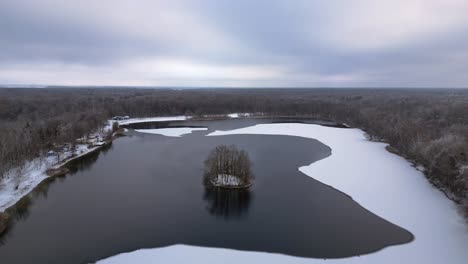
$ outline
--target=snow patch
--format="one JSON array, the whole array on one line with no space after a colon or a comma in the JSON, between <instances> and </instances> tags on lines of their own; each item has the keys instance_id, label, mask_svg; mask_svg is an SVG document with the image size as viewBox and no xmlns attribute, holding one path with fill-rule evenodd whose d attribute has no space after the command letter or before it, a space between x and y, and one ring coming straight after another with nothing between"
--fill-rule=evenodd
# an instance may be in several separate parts
<instances>
[{"instance_id":1,"label":"snow patch","mask_svg":"<svg viewBox=\"0 0 468 264\"><path fill-rule=\"evenodd\" d=\"M181 121L185 120L190 119L190 116L170 116L168 117L157 117L137 118L132 118L125 120L116 121L110 120L111 123L116 122L118 122L119 125L126 125L135 123L152 122L174 121Z\"/></svg>"},{"instance_id":2,"label":"snow patch","mask_svg":"<svg viewBox=\"0 0 468 264\"><path fill-rule=\"evenodd\" d=\"M203 131L208 129L206 128L200 128L182 127L179 127L175 128L170 128L150 129L136 129L135 131L142 133L157 134L166 136L171 137L179 137L183 135L192 133L194 131Z\"/></svg>"},{"instance_id":3,"label":"snow patch","mask_svg":"<svg viewBox=\"0 0 468 264\"><path fill-rule=\"evenodd\" d=\"M249 117L254 114L248 113L233 113L226 115L230 118L234 118Z\"/></svg>"},{"instance_id":4,"label":"snow patch","mask_svg":"<svg viewBox=\"0 0 468 264\"><path fill-rule=\"evenodd\" d=\"M216 178L217 179L212 182L214 186L240 186L240 181L239 177L233 176L234 175L222 174L218 174Z\"/></svg>"}]
</instances>

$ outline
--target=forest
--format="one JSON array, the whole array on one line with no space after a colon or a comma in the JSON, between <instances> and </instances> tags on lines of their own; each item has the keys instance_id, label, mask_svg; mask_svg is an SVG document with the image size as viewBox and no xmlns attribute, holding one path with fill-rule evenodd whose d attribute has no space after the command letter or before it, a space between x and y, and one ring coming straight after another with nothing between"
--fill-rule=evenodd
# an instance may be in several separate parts
<instances>
[{"instance_id":1,"label":"forest","mask_svg":"<svg viewBox=\"0 0 468 264\"><path fill-rule=\"evenodd\" d=\"M365 131L370 140L388 142L388 150L404 157L423 169L427 178L450 198L459 204L468 214L468 90L460 89L282 89L159 89L98 87L79 88L51 87L51 88L34 89L0 88L0 178L12 169L23 166L27 161L43 156L56 146L66 143L72 143L78 138L102 128L107 120L113 116L129 116L134 117L180 115L194 115L240 113L254 113L265 116L284 116L331 120L344 123Z\"/></svg>"}]
</instances>

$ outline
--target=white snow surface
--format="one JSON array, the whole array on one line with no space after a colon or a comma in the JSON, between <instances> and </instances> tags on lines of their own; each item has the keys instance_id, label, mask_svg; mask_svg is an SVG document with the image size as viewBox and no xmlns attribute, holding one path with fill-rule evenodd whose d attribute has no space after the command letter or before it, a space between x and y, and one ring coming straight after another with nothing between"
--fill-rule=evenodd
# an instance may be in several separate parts
<instances>
[{"instance_id":1,"label":"white snow surface","mask_svg":"<svg viewBox=\"0 0 468 264\"><path fill-rule=\"evenodd\" d=\"M183 135L192 133L194 131L203 131L208 129L206 128L202 128L182 127L178 127L174 128L169 128L149 129L136 129L135 131L142 133L157 134L166 136L171 137L179 137Z\"/></svg>"},{"instance_id":2,"label":"white snow surface","mask_svg":"<svg viewBox=\"0 0 468 264\"><path fill-rule=\"evenodd\" d=\"M38 160L33 161L26 164L24 168L20 171L16 170L11 170L0 182L0 212L4 212L7 208L13 205L18 201L24 196L26 195L43 180L48 177L45 172L48 165L52 163L50 158L48 158L42 162ZM18 177L15 175L19 175Z\"/></svg>"},{"instance_id":3,"label":"white snow surface","mask_svg":"<svg viewBox=\"0 0 468 264\"><path fill-rule=\"evenodd\" d=\"M178 116L156 117L134 118L132 118L124 120L109 120L109 123L107 127L110 129L112 126L113 121L114 122L118 122L120 126L121 125L126 125L135 123L150 122L174 121L179 121L188 120L192 118L192 116L182 115L184 116ZM230 118L234 118L247 117L254 115L251 113L231 113L226 115ZM206 115L209 116L211 115ZM217 115L212 115L215 116Z\"/></svg>"},{"instance_id":4,"label":"white snow surface","mask_svg":"<svg viewBox=\"0 0 468 264\"><path fill-rule=\"evenodd\" d=\"M126 120L114 121L110 120L111 124L113 122L118 122L120 126L121 125L124 125L136 123L149 122L153 122L172 121L181 121L186 120L190 118L190 116L169 116L167 117L157 117L137 118L131 118Z\"/></svg>"},{"instance_id":5,"label":"white snow surface","mask_svg":"<svg viewBox=\"0 0 468 264\"><path fill-rule=\"evenodd\" d=\"M218 174L216 180L217 181L213 181L214 184L218 186L239 186L240 184L240 178L232 175L224 174Z\"/></svg>"},{"instance_id":6,"label":"white snow surface","mask_svg":"<svg viewBox=\"0 0 468 264\"><path fill-rule=\"evenodd\" d=\"M229 118L233 118L248 117L254 114L250 113L232 113L227 115Z\"/></svg>"},{"instance_id":7,"label":"white snow surface","mask_svg":"<svg viewBox=\"0 0 468 264\"><path fill-rule=\"evenodd\" d=\"M257 134L297 136L316 139L332 148L332 155L312 164L303 166L298 169L305 174L351 196L354 200L367 209L385 219L410 231L415 237L414 241L407 244L389 247L374 253L355 257L339 259L307 259L271 253L253 252L179 245L161 248L139 250L118 255L98 262L102 264L139 263L218 263L279 263L409 263L439 264L443 263L464 264L468 263L468 230L463 218L458 212L455 205L429 183L421 172L417 170L406 160L385 150L386 144L371 142L365 139L364 132L358 129L343 129L307 124L262 124L230 131L215 131L208 136L216 136L236 134Z\"/></svg>"}]
</instances>

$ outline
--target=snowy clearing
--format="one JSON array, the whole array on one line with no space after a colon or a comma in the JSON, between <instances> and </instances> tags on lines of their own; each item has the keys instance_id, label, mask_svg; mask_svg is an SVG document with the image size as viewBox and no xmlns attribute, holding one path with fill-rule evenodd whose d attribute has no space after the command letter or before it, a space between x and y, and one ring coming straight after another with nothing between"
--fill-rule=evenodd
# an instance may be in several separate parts
<instances>
[{"instance_id":1,"label":"snowy clearing","mask_svg":"<svg viewBox=\"0 0 468 264\"><path fill-rule=\"evenodd\" d=\"M386 144L371 142L365 139L363 131L356 129L344 129L307 124L286 124L262 124L230 131L215 131L208 136L216 136L238 134L253 134L286 135L317 139L332 148L332 155L312 164L303 166L298 169L305 174L351 196L354 200L367 209L381 217L412 232L415 237L413 242L402 245L389 247L377 252L366 255L341 259L307 259L269 253L238 251L227 249L218 249L179 245L164 248L148 249L121 254L98 262L115 264L124 263L218 263L222 259L222 263L393 263L456 263L465 264L468 258L468 230L463 218L457 212L456 205L429 183L421 172L412 167L408 161L385 150Z\"/></svg>"},{"instance_id":2,"label":"snowy clearing","mask_svg":"<svg viewBox=\"0 0 468 264\"><path fill-rule=\"evenodd\" d=\"M135 131L142 133L157 134L170 137L179 137L183 135L192 133L194 131L203 131L208 129L206 128L200 128L182 127L178 127L176 128L170 128L150 129L136 129Z\"/></svg>"}]
</instances>

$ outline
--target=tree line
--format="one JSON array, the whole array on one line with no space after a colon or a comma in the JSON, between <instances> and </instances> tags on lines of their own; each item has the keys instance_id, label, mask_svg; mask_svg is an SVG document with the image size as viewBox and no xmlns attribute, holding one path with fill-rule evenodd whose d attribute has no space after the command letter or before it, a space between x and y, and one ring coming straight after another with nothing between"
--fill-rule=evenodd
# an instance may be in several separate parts
<instances>
[{"instance_id":1,"label":"tree line","mask_svg":"<svg viewBox=\"0 0 468 264\"><path fill-rule=\"evenodd\" d=\"M58 87L44 89L0 89L0 176L10 169L22 165L26 161L42 155L55 145L70 142L102 127L105 121L112 116L128 116L187 115L222 114L237 112L262 113L268 115L304 116L320 119L327 119L345 123L363 129L371 140L380 140L388 142L392 150L426 168L425 175L452 199L464 205L468 213L468 90L444 89L180 89L92 88L62 88Z\"/></svg>"}]
</instances>

